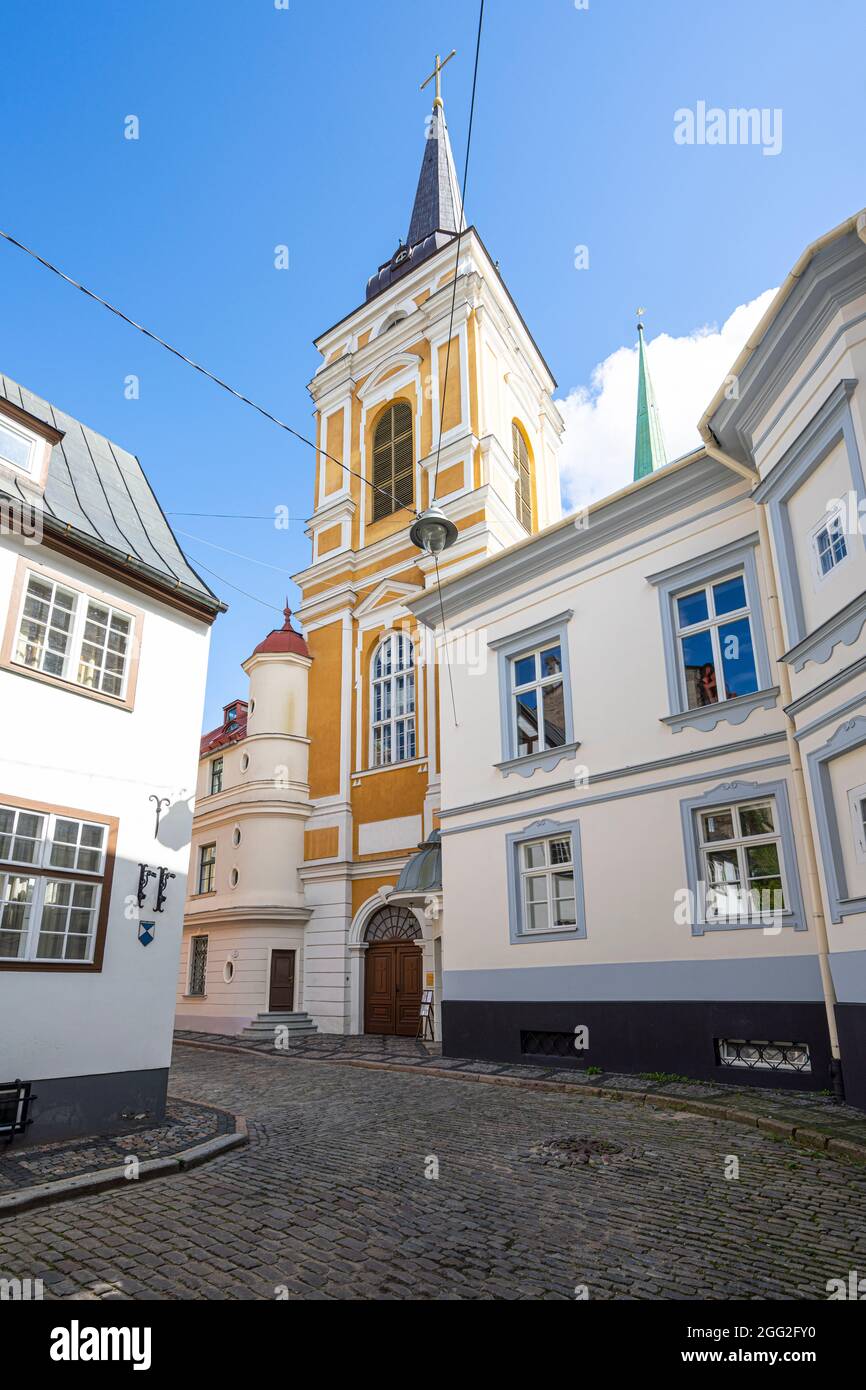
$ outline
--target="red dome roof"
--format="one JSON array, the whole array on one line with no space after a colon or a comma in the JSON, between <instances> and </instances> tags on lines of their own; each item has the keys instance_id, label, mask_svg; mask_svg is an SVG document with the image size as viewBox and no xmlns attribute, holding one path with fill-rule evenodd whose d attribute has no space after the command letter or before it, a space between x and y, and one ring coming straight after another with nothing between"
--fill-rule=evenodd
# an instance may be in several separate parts
<instances>
[{"instance_id":1,"label":"red dome roof","mask_svg":"<svg viewBox=\"0 0 866 1390\"><path fill-rule=\"evenodd\" d=\"M291 625L291 610L287 605L284 609L285 622L282 628L273 630L255 649L251 656L259 654L274 654L291 653L310 659L310 652L304 639Z\"/></svg>"}]
</instances>

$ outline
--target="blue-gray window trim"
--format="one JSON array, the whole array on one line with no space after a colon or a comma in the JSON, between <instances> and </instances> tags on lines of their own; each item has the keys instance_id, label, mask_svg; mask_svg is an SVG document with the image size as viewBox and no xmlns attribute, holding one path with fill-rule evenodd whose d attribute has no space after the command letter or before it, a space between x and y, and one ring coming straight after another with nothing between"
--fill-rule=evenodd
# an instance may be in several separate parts
<instances>
[{"instance_id":1,"label":"blue-gray window trim","mask_svg":"<svg viewBox=\"0 0 866 1390\"><path fill-rule=\"evenodd\" d=\"M514 772L529 777L538 767L550 772L565 758L573 756L579 746L574 737L573 707L568 644L568 626L574 611L569 609L515 633L496 639L488 644L490 650L497 653L498 669L502 760L495 766L506 776ZM512 718L511 697L511 677L514 658L552 642L557 642L561 647L565 728L565 743L559 747L518 756Z\"/></svg>"},{"instance_id":2,"label":"blue-gray window trim","mask_svg":"<svg viewBox=\"0 0 866 1390\"><path fill-rule=\"evenodd\" d=\"M663 645L670 713L662 719L675 733L687 727L710 731L723 721L739 725L757 708L775 708L779 691L773 684L763 616L755 552L759 542L758 533L752 533L695 559L684 562L647 577L649 583L658 589ZM677 644L675 602L678 595L702 584L708 584L729 570L742 567L750 618L758 684L758 690L748 695L720 701L713 705L689 709Z\"/></svg>"},{"instance_id":3,"label":"blue-gray window trim","mask_svg":"<svg viewBox=\"0 0 866 1390\"><path fill-rule=\"evenodd\" d=\"M584 939L587 934L579 820L563 821L544 819L536 821L522 829L506 836L506 853L509 927L511 944ZM574 876L576 928L569 930L556 930L528 933L523 928L523 908L520 866L520 848L525 842L565 835L570 833L572 842L572 860Z\"/></svg>"},{"instance_id":4,"label":"blue-gray window trim","mask_svg":"<svg viewBox=\"0 0 866 1390\"><path fill-rule=\"evenodd\" d=\"M775 799L779 836L781 840L784 877L790 907L783 913L781 925L799 931L808 930L799 876L787 784L783 779L764 783L739 781L723 783L699 796L681 800L680 806L684 843L687 884L695 909L703 901L698 892L701 871L697 817L700 812L746 802ZM752 922L739 921L732 923L710 922L694 919L691 924L691 936L702 936L709 932L766 929L767 921L759 918Z\"/></svg>"},{"instance_id":5,"label":"blue-gray window trim","mask_svg":"<svg viewBox=\"0 0 866 1390\"><path fill-rule=\"evenodd\" d=\"M851 476L851 487L859 503L866 501L866 487L850 402L858 383L856 378L841 380L753 494L754 501L767 505L774 539L788 645L784 658L799 672L809 659L821 664L826 661L839 641L852 644L866 621L866 600L856 600L813 632L807 632L793 533L788 510L790 499L839 443L844 442Z\"/></svg>"},{"instance_id":6,"label":"blue-gray window trim","mask_svg":"<svg viewBox=\"0 0 866 1390\"><path fill-rule=\"evenodd\" d=\"M834 923L841 922L847 916L866 912L866 897L849 897L840 830L830 774L830 764L836 758L866 744L866 717L857 716L842 723L824 745L808 754L807 758L831 918Z\"/></svg>"}]
</instances>

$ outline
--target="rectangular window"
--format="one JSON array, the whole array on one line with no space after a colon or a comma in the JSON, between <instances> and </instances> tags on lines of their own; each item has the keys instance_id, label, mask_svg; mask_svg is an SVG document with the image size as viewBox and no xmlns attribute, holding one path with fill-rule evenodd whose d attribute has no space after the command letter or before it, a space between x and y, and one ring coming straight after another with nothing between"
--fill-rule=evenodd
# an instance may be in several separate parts
<instances>
[{"instance_id":1,"label":"rectangular window","mask_svg":"<svg viewBox=\"0 0 866 1390\"><path fill-rule=\"evenodd\" d=\"M205 934L191 937L190 962L188 992L190 996L204 996L206 992L206 980L208 945L208 938Z\"/></svg>"},{"instance_id":2,"label":"rectangular window","mask_svg":"<svg viewBox=\"0 0 866 1390\"><path fill-rule=\"evenodd\" d=\"M819 579L823 579L847 557L848 551L841 513L836 511L823 519L812 535L817 574Z\"/></svg>"},{"instance_id":3,"label":"rectangular window","mask_svg":"<svg viewBox=\"0 0 866 1390\"><path fill-rule=\"evenodd\" d=\"M378 767L413 759L416 755L416 690L413 645L409 635L396 633L386 636L375 653L372 664L372 766Z\"/></svg>"},{"instance_id":4,"label":"rectangular window","mask_svg":"<svg viewBox=\"0 0 866 1390\"><path fill-rule=\"evenodd\" d=\"M571 836L567 835L524 843L521 847L522 900L524 909L523 930L529 933L557 930L573 930L577 923L574 873Z\"/></svg>"},{"instance_id":5,"label":"rectangular window","mask_svg":"<svg viewBox=\"0 0 866 1390\"><path fill-rule=\"evenodd\" d=\"M39 574L29 573L19 620L13 659L15 663L117 699L125 699L128 682L134 624L132 615L116 609L66 585Z\"/></svg>"},{"instance_id":6,"label":"rectangular window","mask_svg":"<svg viewBox=\"0 0 866 1390\"><path fill-rule=\"evenodd\" d=\"M92 963L94 957L100 909L108 866L108 825L51 810L41 811L0 804L0 961L19 961ZM28 874L10 867L15 864L31 866Z\"/></svg>"},{"instance_id":7,"label":"rectangular window","mask_svg":"<svg viewBox=\"0 0 866 1390\"><path fill-rule=\"evenodd\" d=\"M711 924L746 922L786 911L789 905L785 887L781 843L775 799L762 802L750 802L702 811L697 815L702 876L706 898L706 921Z\"/></svg>"},{"instance_id":8,"label":"rectangular window","mask_svg":"<svg viewBox=\"0 0 866 1390\"><path fill-rule=\"evenodd\" d=\"M198 893L203 894L213 892L215 887L215 875L216 847L215 843L201 846L199 853Z\"/></svg>"},{"instance_id":9,"label":"rectangular window","mask_svg":"<svg viewBox=\"0 0 866 1390\"><path fill-rule=\"evenodd\" d=\"M861 863L866 863L866 784L851 789L848 793L856 858Z\"/></svg>"},{"instance_id":10,"label":"rectangular window","mask_svg":"<svg viewBox=\"0 0 866 1390\"><path fill-rule=\"evenodd\" d=\"M566 741L562 645L558 641L511 658L511 713L516 756L523 756L563 746Z\"/></svg>"},{"instance_id":11,"label":"rectangular window","mask_svg":"<svg viewBox=\"0 0 866 1390\"><path fill-rule=\"evenodd\" d=\"M212 760L210 764L210 794L216 794L222 790L223 782L223 757L217 757Z\"/></svg>"},{"instance_id":12,"label":"rectangular window","mask_svg":"<svg viewBox=\"0 0 866 1390\"><path fill-rule=\"evenodd\" d=\"M5 420L0 423L0 461L26 473L32 473L36 444L34 437Z\"/></svg>"},{"instance_id":13,"label":"rectangular window","mask_svg":"<svg viewBox=\"0 0 866 1390\"><path fill-rule=\"evenodd\" d=\"M675 596L676 641L688 707L693 709L756 692L759 688L750 614L744 575L739 573Z\"/></svg>"}]
</instances>

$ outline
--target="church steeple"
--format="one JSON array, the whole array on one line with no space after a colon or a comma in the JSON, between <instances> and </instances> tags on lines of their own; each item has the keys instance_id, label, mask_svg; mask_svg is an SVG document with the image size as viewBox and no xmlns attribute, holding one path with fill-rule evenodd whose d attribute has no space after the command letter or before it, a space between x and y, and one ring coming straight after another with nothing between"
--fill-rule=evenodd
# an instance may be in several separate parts
<instances>
[{"instance_id":1,"label":"church steeple","mask_svg":"<svg viewBox=\"0 0 866 1390\"><path fill-rule=\"evenodd\" d=\"M441 91L441 70L454 55L453 51L443 64L437 55L436 67L421 89L435 77L436 93L431 114L427 119L425 144L420 173L406 241L367 283L366 299L370 299L433 254L459 233L465 224L460 189L447 127Z\"/></svg>"},{"instance_id":2,"label":"church steeple","mask_svg":"<svg viewBox=\"0 0 866 1390\"><path fill-rule=\"evenodd\" d=\"M644 339L643 310L639 309L638 330L639 344L637 416L634 457L634 480L637 481L668 462L659 413L651 380Z\"/></svg>"}]
</instances>

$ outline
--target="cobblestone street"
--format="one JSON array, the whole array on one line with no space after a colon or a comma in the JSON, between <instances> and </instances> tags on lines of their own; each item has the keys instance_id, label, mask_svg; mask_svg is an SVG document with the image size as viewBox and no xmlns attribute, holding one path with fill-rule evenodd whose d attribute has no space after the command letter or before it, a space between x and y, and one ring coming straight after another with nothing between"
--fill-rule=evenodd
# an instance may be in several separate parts
<instances>
[{"instance_id":1,"label":"cobblestone street","mask_svg":"<svg viewBox=\"0 0 866 1390\"><path fill-rule=\"evenodd\" d=\"M811 1153L743 1126L619 1101L356 1068L325 1062L221 1054L178 1046L171 1093L242 1113L249 1120L250 1144L188 1174L64 1203L9 1218L0 1225L0 1276L44 1279L46 1297L222 1298L572 1298L583 1284L590 1298L826 1299L826 1281L866 1267L866 1170ZM739 1180L725 1180L725 1162L731 1154L739 1159Z\"/></svg>"}]
</instances>

